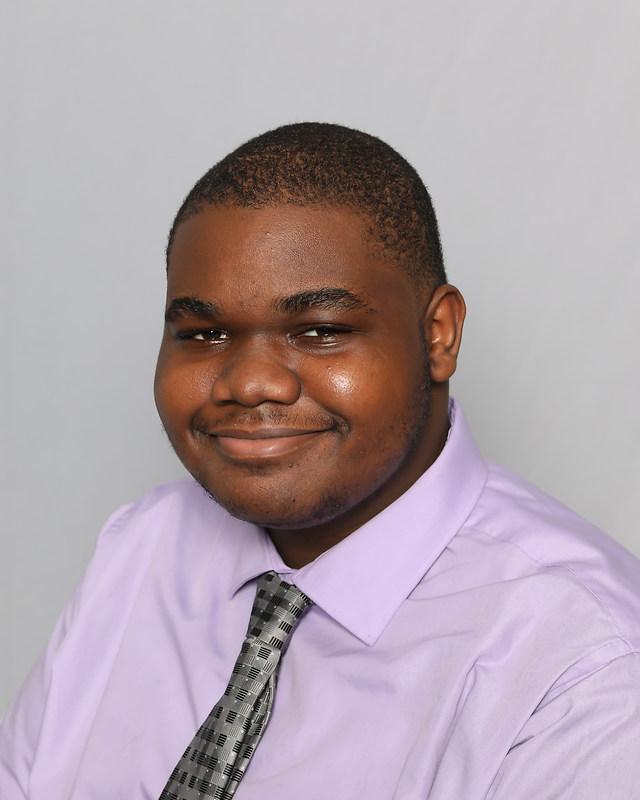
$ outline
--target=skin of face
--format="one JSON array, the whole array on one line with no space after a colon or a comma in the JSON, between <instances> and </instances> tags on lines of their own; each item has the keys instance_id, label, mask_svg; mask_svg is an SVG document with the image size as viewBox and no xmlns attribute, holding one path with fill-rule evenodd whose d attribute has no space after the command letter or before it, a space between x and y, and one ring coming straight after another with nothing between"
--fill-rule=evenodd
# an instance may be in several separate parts
<instances>
[{"instance_id":1,"label":"skin of face","mask_svg":"<svg viewBox=\"0 0 640 800\"><path fill-rule=\"evenodd\" d=\"M266 528L287 564L298 567L332 546L399 497L433 462L443 446L448 430L448 380L455 369L465 311L464 301L455 286L421 287L370 237L370 221L348 208L282 205L257 209L212 204L178 226L169 257L165 327L155 377L156 405L169 440L188 471L231 514Z\"/></svg>"}]
</instances>

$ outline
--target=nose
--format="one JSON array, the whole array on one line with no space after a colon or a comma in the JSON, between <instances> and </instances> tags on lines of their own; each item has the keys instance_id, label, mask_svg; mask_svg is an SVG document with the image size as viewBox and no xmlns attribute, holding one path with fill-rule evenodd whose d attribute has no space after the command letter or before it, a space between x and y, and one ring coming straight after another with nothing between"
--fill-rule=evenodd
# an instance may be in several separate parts
<instances>
[{"instance_id":1,"label":"nose","mask_svg":"<svg viewBox=\"0 0 640 800\"><path fill-rule=\"evenodd\" d=\"M266 402L272 402L290 405L296 402L301 392L301 383L297 374L285 363L278 349L267 344L254 342L234 349L234 353L229 353L221 371L215 379L211 391L212 400L217 404L236 403L248 407L254 407Z\"/></svg>"}]
</instances>

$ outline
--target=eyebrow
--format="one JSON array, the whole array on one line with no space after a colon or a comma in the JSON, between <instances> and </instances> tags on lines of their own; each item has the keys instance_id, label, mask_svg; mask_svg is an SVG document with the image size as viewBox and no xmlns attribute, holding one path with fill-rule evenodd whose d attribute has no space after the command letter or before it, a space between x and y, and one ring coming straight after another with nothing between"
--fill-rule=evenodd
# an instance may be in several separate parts
<instances>
[{"instance_id":1,"label":"eyebrow","mask_svg":"<svg viewBox=\"0 0 640 800\"><path fill-rule=\"evenodd\" d=\"M280 313L294 315L312 309L341 309L345 310L360 309L371 310L368 304L360 297L346 289L334 287L324 287L317 289L303 291L277 299L273 304L273 308ZM173 299L167 308L165 314L165 322L173 322L185 316L195 316L209 321L217 319L222 313L222 307L215 301L206 301L193 296L186 296Z\"/></svg>"},{"instance_id":2,"label":"eyebrow","mask_svg":"<svg viewBox=\"0 0 640 800\"><path fill-rule=\"evenodd\" d=\"M318 289L304 291L278 299L273 304L275 309L281 313L298 314L310 309L341 309L345 310L360 309L369 309L368 304L355 294L343 288L323 287Z\"/></svg>"},{"instance_id":3,"label":"eyebrow","mask_svg":"<svg viewBox=\"0 0 640 800\"><path fill-rule=\"evenodd\" d=\"M205 301L195 297L180 297L172 300L165 312L165 322L172 322L187 315L192 316L196 316L208 320L213 320L221 314L221 307L216 303L212 301Z\"/></svg>"}]
</instances>

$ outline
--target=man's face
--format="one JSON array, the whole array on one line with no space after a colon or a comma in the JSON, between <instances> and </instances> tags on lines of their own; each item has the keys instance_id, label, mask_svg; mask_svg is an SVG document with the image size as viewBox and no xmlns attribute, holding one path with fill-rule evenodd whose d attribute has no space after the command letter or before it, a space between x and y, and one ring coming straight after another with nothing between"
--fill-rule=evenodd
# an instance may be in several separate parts
<instances>
[{"instance_id":1,"label":"man's face","mask_svg":"<svg viewBox=\"0 0 640 800\"><path fill-rule=\"evenodd\" d=\"M425 436L428 405L428 369L422 322L424 299L409 276L367 240L368 221L344 208L278 206L255 209L213 205L181 224L176 232L168 269L167 320L157 366L155 393L159 414L175 451L193 477L233 515L272 528L308 527L332 520L362 503L399 476Z\"/></svg>"}]
</instances>

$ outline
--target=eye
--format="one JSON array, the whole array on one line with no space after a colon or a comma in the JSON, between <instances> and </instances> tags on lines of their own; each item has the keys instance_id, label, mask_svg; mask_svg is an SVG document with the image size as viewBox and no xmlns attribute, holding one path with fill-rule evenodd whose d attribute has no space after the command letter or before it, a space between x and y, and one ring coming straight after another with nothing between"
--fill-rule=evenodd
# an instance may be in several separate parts
<instances>
[{"instance_id":1,"label":"eye","mask_svg":"<svg viewBox=\"0 0 640 800\"><path fill-rule=\"evenodd\" d=\"M194 341L215 344L227 341L230 335L225 331L220 329L209 329L207 330L194 330L177 332L177 338L182 341Z\"/></svg>"},{"instance_id":2,"label":"eye","mask_svg":"<svg viewBox=\"0 0 640 800\"><path fill-rule=\"evenodd\" d=\"M310 344L319 345L330 345L339 343L344 336L350 332L349 329L330 325L318 325L301 330L297 335L297 338Z\"/></svg>"},{"instance_id":3,"label":"eye","mask_svg":"<svg viewBox=\"0 0 640 800\"><path fill-rule=\"evenodd\" d=\"M332 335L335 330L326 326L320 326L315 328L311 328L303 332L301 335L311 337L324 337Z\"/></svg>"}]
</instances>

